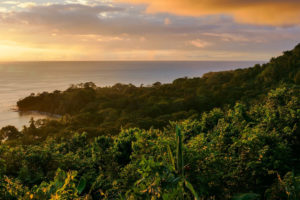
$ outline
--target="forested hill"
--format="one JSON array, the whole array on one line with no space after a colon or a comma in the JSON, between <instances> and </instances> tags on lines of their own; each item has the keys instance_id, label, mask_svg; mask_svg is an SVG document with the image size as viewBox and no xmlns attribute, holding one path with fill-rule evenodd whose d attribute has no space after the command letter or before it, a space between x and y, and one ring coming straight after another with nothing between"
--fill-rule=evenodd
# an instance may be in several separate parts
<instances>
[{"instance_id":1,"label":"forested hill","mask_svg":"<svg viewBox=\"0 0 300 200\"><path fill-rule=\"evenodd\" d=\"M182 78L175 80L170 84L162 84L158 82L148 87L138 87L131 85L117 84L111 87L97 87L92 83L79 84L71 87L65 91L56 91L52 93L45 92L37 95L32 95L21 100L17 104L20 111L26 111L33 110L63 115L67 114L73 117L69 118L70 127L74 130L84 130L88 132L113 134L117 134L122 126L123 128L134 127L138 127L147 129L151 127L161 128L167 125L170 120L178 120L197 117L204 111L208 111L215 107L224 107L224 105L232 105L237 101L248 103L254 100L259 100L265 96L270 89L275 88L282 83L293 84L300 84L300 43L293 50L284 52L283 55L276 58L272 58L269 63L258 65L245 69L241 69L230 71L206 73L202 78Z\"/></svg>"},{"instance_id":2,"label":"forested hill","mask_svg":"<svg viewBox=\"0 0 300 200\"><path fill-rule=\"evenodd\" d=\"M294 50L285 52L282 56L272 59L269 63L239 70L204 74L202 78L180 78L169 84L154 83L151 87L140 87L118 84L112 87L98 88L92 82L74 86L63 92L44 93L30 96L18 102L19 110L35 110L54 113L63 115L61 119L31 121L29 126L19 130L12 126L3 127L0 131L0 200L59 200L94 200L98 199L135 200L153 199L174 200L192 200L300 200L300 192L300 44Z\"/></svg>"}]
</instances>

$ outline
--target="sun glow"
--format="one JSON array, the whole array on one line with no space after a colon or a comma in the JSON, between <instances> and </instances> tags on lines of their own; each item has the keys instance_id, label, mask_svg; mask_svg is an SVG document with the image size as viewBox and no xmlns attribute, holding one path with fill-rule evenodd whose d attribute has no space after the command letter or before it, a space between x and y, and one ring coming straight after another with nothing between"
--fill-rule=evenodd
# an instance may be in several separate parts
<instances>
[{"instance_id":1,"label":"sun glow","mask_svg":"<svg viewBox=\"0 0 300 200\"><path fill-rule=\"evenodd\" d=\"M183 0L166 1L156 0L151 1L145 0L120 0L111 1L77 0L68 1L62 0L49 1L45 0L29 1L0 1L0 61L31 60L149 60L222 60L226 59L237 60L265 60L271 56L280 54L283 49L292 48L300 39L299 15L300 11L300 4L292 0L288 0L284 2L277 0L272 3L266 0L260 1L255 1L251 3L237 0L203 0L200 5L198 0L183 1ZM227 57L223 58L226 51Z\"/></svg>"}]
</instances>

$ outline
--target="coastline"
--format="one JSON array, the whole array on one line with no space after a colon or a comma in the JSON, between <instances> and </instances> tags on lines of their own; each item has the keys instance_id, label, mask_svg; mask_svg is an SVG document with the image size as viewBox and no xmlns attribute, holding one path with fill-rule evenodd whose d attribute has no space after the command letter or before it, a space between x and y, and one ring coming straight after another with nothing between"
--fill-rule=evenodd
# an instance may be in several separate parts
<instances>
[{"instance_id":1,"label":"coastline","mask_svg":"<svg viewBox=\"0 0 300 200\"><path fill-rule=\"evenodd\" d=\"M16 112L21 116L36 115L44 116L50 118L54 119L58 119L62 117L62 115L55 114L47 112L38 111L36 110L23 111L19 110L16 106L10 109L10 110L14 112Z\"/></svg>"}]
</instances>

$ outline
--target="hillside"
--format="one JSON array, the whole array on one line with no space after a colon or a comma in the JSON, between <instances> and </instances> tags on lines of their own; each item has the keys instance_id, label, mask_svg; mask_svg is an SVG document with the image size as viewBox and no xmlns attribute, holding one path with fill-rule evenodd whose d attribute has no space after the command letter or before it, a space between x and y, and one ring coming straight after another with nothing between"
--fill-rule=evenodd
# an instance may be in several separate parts
<instances>
[{"instance_id":1,"label":"hillside","mask_svg":"<svg viewBox=\"0 0 300 200\"><path fill-rule=\"evenodd\" d=\"M239 70L209 73L200 78L184 78L178 79L169 84L156 83L149 87L138 87L131 85L117 84L111 87L96 87L92 82L73 86L63 92L43 93L26 97L18 102L18 106L21 111L35 110L63 115L60 120L32 120L29 126L20 131L10 125L0 130L0 139L6 139L0 146L0 199L208 199L240 199L295 200L300 198L300 130L300 43L293 50L284 52L282 56L271 59L269 63Z\"/></svg>"},{"instance_id":2,"label":"hillside","mask_svg":"<svg viewBox=\"0 0 300 200\"><path fill-rule=\"evenodd\" d=\"M258 100L262 97L271 89L278 87L281 83L296 84L300 84L300 44L291 51L287 51L281 56L261 66L259 65L245 69L240 69L232 71L216 72L209 73L200 78L182 78L175 80L170 84L155 83L150 87L138 87L131 85L117 84L111 87L97 87L92 83L79 84L71 87L65 91L56 91L52 93L45 92L27 97L17 103L20 111L28 111L33 110L63 115L67 114L72 116L69 122L74 131L82 128L82 123L87 127L97 127L93 132L97 131L100 134L106 131L106 134L117 134L121 127L125 128L138 127L147 129L151 127L158 128L162 128L168 124L171 119L173 121L185 119L191 117L198 117L203 111L207 111L217 107L223 107L226 105L234 105L236 101L242 101L249 104L252 100Z\"/></svg>"}]
</instances>

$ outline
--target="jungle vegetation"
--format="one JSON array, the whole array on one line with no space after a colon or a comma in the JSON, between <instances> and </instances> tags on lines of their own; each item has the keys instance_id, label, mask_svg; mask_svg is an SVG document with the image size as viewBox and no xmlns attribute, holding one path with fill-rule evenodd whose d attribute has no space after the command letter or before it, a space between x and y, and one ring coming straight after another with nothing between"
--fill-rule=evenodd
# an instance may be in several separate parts
<instances>
[{"instance_id":1,"label":"jungle vegetation","mask_svg":"<svg viewBox=\"0 0 300 200\"><path fill-rule=\"evenodd\" d=\"M139 86L119 84L109 87L98 87L92 82L75 85L64 91L45 92L31 95L17 102L20 111L38 111L61 115L60 120L31 120L29 125L20 130L12 126L3 127L0 132L0 199L201 199L206 200L241 199L292 200L300 199L300 43L293 50L284 52L282 56L272 59L266 64L230 71L208 73L199 78L181 78L167 84L157 82L150 86Z\"/></svg>"}]
</instances>

